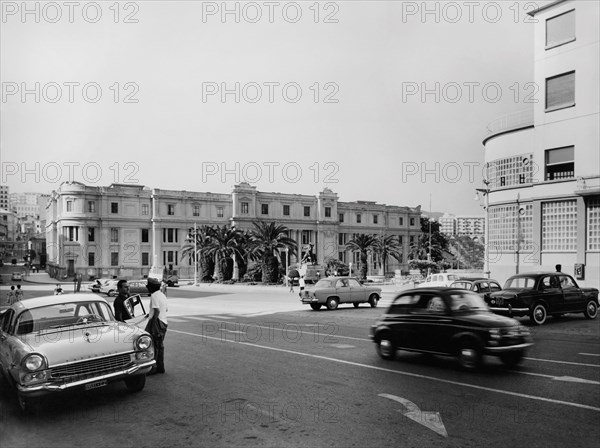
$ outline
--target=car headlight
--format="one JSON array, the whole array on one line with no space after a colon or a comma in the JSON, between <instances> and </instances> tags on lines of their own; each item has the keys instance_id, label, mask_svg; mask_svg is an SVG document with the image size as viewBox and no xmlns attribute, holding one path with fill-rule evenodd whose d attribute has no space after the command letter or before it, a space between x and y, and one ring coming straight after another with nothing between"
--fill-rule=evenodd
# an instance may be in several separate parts
<instances>
[{"instance_id":1,"label":"car headlight","mask_svg":"<svg viewBox=\"0 0 600 448\"><path fill-rule=\"evenodd\" d=\"M37 354L30 354L23 360L22 365L25 370L32 372L42 369L45 365L45 359L41 355Z\"/></svg>"},{"instance_id":2,"label":"car headlight","mask_svg":"<svg viewBox=\"0 0 600 448\"><path fill-rule=\"evenodd\" d=\"M147 350L152 347L152 340L150 336L146 335L142 335L135 340L135 345L136 349L141 350Z\"/></svg>"}]
</instances>

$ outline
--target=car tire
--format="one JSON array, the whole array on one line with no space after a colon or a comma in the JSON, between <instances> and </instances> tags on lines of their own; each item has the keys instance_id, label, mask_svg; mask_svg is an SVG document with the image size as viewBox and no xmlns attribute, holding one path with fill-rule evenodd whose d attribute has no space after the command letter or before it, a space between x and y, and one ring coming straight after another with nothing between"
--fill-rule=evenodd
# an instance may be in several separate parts
<instances>
[{"instance_id":1,"label":"car tire","mask_svg":"<svg viewBox=\"0 0 600 448\"><path fill-rule=\"evenodd\" d=\"M124 381L128 390L131 392L137 392L141 391L144 387L146 382L146 375L135 375L135 376L128 378L127 377Z\"/></svg>"},{"instance_id":2,"label":"car tire","mask_svg":"<svg viewBox=\"0 0 600 448\"><path fill-rule=\"evenodd\" d=\"M523 353L521 352L513 352L509 353L505 353L501 355L500 354L500 359L505 366L511 368L517 366L521 361L523 357Z\"/></svg>"},{"instance_id":3,"label":"car tire","mask_svg":"<svg viewBox=\"0 0 600 448\"><path fill-rule=\"evenodd\" d=\"M355 302L353 302L353 304L354 308L358 308L360 304L361 303Z\"/></svg>"},{"instance_id":4,"label":"car tire","mask_svg":"<svg viewBox=\"0 0 600 448\"><path fill-rule=\"evenodd\" d=\"M478 343L471 339L464 339L459 342L456 356L458 362L462 369L469 370L476 370L480 367L482 360L482 353Z\"/></svg>"},{"instance_id":5,"label":"car tire","mask_svg":"<svg viewBox=\"0 0 600 448\"><path fill-rule=\"evenodd\" d=\"M389 333L383 333L377 340L376 346L377 348L377 352L381 358L387 360L392 360L396 358L397 348L393 342Z\"/></svg>"},{"instance_id":6,"label":"car tire","mask_svg":"<svg viewBox=\"0 0 600 448\"><path fill-rule=\"evenodd\" d=\"M321 309L322 305L320 304L310 304L310 306L313 310L317 311Z\"/></svg>"},{"instance_id":7,"label":"car tire","mask_svg":"<svg viewBox=\"0 0 600 448\"><path fill-rule=\"evenodd\" d=\"M545 306L541 303L536 303L530 312L530 320L537 325L542 325L546 322L548 313Z\"/></svg>"},{"instance_id":8,"label":"car tire","mask_svg":"<svg viewBox=\"0 0 600 448\"><path fill-rule=\"evenodd\" d=\"M327 299L326 305L329 310L335 310L338 306L338 299L334 297L331 297Z\"/></svg>"},{"instance_id":9,"label":"car tire","mask_svg":"<svg viewBox=\"0 0 600 448\"><path fill-rule=\"evenodd\" d=\"M584 308L584 314L587 319L594 319L597 317L598 311L598 306L595 300L591 299L586 302L585 310Z\"/></svg>"},{"instance_id":10,"label":"car tire","mask_svg":"<svg viewBox=\"0 0 600 448\"><path fill-rule=\"evenodd\" d=\"M371 294L371 296L369 298L369 303L372 308L378 307L377 306L379 300L379 296L376 294Z\"/></svg>"}]
</instances>

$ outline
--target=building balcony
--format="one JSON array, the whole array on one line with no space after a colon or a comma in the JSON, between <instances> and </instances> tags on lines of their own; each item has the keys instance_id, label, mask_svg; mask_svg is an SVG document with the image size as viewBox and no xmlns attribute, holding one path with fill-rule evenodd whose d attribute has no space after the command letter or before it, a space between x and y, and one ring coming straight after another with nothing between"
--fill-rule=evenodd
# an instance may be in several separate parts
<instances>
[{"instance_id":1,"label":"building balcony","mask_svg":"<svg viewBox=\"0 0 600 448\"><path fill-rule=\"evenodd\" d=\"M575 192L575 194L583 196L596 195L600 194L600 174L589 176L583 176L577 177L577 186Z\"/></svg>"},{"instance_id":2,"label":"building balcony","mask_svg":"<svg viewBox=\"0 0 600 448\"><path fill-rule=\"evenodd\" d=\"M530 108L511 113L503 116L491 122L487 126L487 132L486 139L487 139L494 135L517 129L528 127L534 125L534 113L533 108Z\"/></svg>"}]
</instances>

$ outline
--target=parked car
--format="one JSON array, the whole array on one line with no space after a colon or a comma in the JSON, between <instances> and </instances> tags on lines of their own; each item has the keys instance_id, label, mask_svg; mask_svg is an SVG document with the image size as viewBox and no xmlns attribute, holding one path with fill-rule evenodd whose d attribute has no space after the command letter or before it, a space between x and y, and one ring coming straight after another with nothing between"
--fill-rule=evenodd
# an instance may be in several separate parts
<instances>
[{"instance_id":1,"label":"parked car","mask_svg":"<svg viewBox=\"0 0 600 448\"><path fill-rule=\"evenodd\" d=\"M110 279L103 283L100 289L100 292L105 294L110 297L114 297L118 294L117 287L118 280L116 279Z\"/></svg>"},{"instance_id":2,"label":"parked car","mask_svg":"<svg viewBox=\"0 0 600 448\"><path fill-rule=\"evenodd\" d=\"M14 271L16 272L12 272L11 276L11 280L14 281L22 281L22 273L20 272Z\"/></svg>"},{"instance_id":3,"label":"parked car","mask_svg":"<svg viewBox=\"0 0 600 448\"><path fill-rule=\"evenodd\" d=\"M455 274L445 273L440 273L436 274L432 274L427 276L424 282L417 285L417 287L448 287L453 282L459 279L459 276Z\"/></svg>"},{"instance_id":4,"label":"parked car","mask_svg":"<svg viewBox=\"0 0 600 448\"><path fill-rule=\"evenodd\" d=\"M385 359L394 359L398 350L404 350L450 356L455 356L462 367L466 369L477 369L482 362L483 355L498 356L505 365L510 366L518 365L525 353L533 344L529 330L516 320L491 313L484 301L478 294L461 289L441 288L416 288L405 291L398 295L378 322L371 327L370 337L376 344L379 355Z\"/></svg>"},{"instance_id":5,"label":"parked car","mask_svg":"<svg viewBox=\"0 0 600 448\"><path fill-rule=\"evenodd\" d=\"M492 311L498 314L510 316L528 316L533 323L540 325L545 323L548 315L560 316L566 313L576 313L581 312L589 319L595 319L598 313L598 288L580 288L576 282L570 275L557 272L544 272L542 273L529 273L514 275L507 280L502 291L492 293L487 301Z\"/></svg>"},{"instance_id":6,"label":"parked car","mask_svg":"<svg viewBox=\"0 0 600 448\"><path fill-rule=\"evenodd\" d=\"M101 292L102 285L112 280L110 279L96 279L93 283L88 286L88 287L92 292L97 293Z\"/></svg>"},{"instance_id":7,"label":"parked car","mask_svg":"<svg viewBox=\"0 0 600 448\"><path fill-rule=\"evenodd\" d=\"M148 295L149 296L150 294L147 288L147 280L130 280L132 281L128 281L129 289L130 294Z\"/></svg>"},{"instance_id":8,"label":"parked car","mask_svg":"<svg viewBox=\"0 0 600 448\"><path fill-rule=\"evenodd\" d=\"M136 326L116 321L109 305L104 299L92 294L74 295L44 296L14 303L0 315L0 374L16 392L21 410L26 411L36 404L36 398L48 395L59 395L67 391L97 389L111 382L123 380L130 391L137 392L144 388L147 374L155 364L151 336Z\"/></svg>"},{"instance_id":9,"label":"parked car","mask_svg":"<svg viewBox=\"0 0 600 448\"><path fill-rule=\"evenodd\" d=\"M450 287L456 288L460 288L472 291L477 293L486 300L492 292L496 292L502 289L498 282L496 280L484 278L462 278L451 283Z\"/></svg>"},{"instance_id":10,"label":"parked car","mask_svg":"<svg viewBox=\"0 0 600 448\"><path fill-rule=\"evenodd\" d=\"M319 310L324 304L330 311L335 309L341 304L351 303L357 308L361 303L369 303L371 307L376 307L381 296L381 288L377 287L362 285L356 278L348 277L328 277L318 281L314 287L310 289L306 289L300 293L301 300L303 304L309 304L313 310Z\"/></svg>"}]
</instances>

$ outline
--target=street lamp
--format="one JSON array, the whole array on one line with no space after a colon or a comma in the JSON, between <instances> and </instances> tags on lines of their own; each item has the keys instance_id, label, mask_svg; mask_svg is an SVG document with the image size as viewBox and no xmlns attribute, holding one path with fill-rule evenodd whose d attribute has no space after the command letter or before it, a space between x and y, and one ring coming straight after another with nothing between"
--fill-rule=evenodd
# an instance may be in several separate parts
<instances>
[{"instance_id":1,"label":"street lamp","mask_svg":"<svg viewBox=\"0 0 600 448\"><path fill-rule=\"evenodd\" d=\"M491 190L489 188L490 181L487 179L482 180L486 188L476 189L476 194L475 199L478 200L480 199L479 194L481 192L485 199L485 203L484 208L486 213L485 216L485 224L484 265L484 274L490 279L489 256L489 194Z\"/></svg>"},{"instance_id":2,"label":"street lamp","mask_svg":"<svg viewBox=\"0 0 600 448\"><path fill-rule=\"evenodd\" d=\"M289 264L289 249L287 246L285 249L285 286L287 287L290 285L288 284L289 278L289 274L288 270Z\"/></svg>"}]
</instances>

